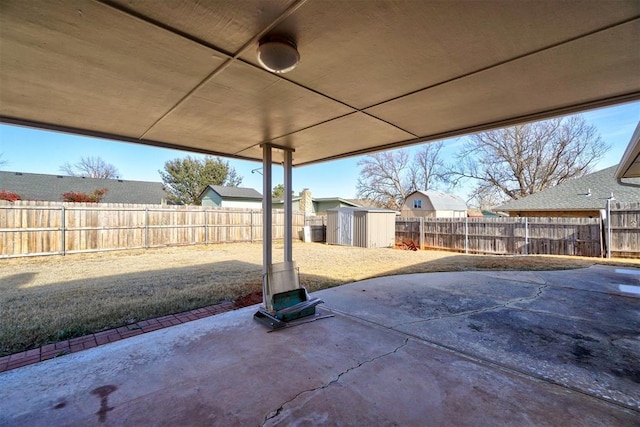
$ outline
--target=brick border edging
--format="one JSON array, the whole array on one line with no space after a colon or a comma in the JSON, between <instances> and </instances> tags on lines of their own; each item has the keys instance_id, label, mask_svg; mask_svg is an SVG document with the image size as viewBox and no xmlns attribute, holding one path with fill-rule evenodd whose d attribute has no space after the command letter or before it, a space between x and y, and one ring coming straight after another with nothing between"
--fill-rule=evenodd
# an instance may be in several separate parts
<instances>
[{"instance_id":1,"label":"brick border edging","mask_svg":"<svg viewBox=\"0 0 640 427\"><path fill-rule=\"evenodd\" d=\"M35 349L0 357L0 373L53 358L77 352L141 334L219 314L241 308L241 306L232 301L225 301L220 303L184 312L141 321L121 327L104 331L43 346Z\"/></svg>"}]
</instances>

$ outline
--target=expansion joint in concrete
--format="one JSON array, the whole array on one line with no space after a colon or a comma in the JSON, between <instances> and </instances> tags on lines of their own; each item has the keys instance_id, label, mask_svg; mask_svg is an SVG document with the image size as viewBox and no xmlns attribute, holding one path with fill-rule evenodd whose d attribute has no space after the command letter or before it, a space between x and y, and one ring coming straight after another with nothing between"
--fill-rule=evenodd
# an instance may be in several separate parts
<instances>
[{"instance_id":1,"label":"expansion joint in concrete","mask_svg":"<svg viewBox=\"0 0 640 427\"><path fill-rule=\"evenodd\" d=\"M327 383L310 389L301 391L292 398L286 401L275 410L270 412L266 417L262 425L264 426L267 422L279 416L282 412L285 406L296 400L304 394L311 393L328 388L333 384L339 382L342 377L348 373L353 371L361 367L366 364L371 363L380 359L394 354L407 345L410 339L406 337L402 344L401 344L391 351L363 361L352 367L350 367L340 373L333 379Z\"/></svg>"}]
</instances>

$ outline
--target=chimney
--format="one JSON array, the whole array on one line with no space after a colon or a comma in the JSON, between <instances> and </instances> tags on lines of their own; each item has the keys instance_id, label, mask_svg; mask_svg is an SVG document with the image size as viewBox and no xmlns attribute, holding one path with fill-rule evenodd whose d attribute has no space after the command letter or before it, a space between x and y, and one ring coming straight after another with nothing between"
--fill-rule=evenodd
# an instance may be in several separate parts
<instances>
[{"instance_id":1,"label":"chimney","mask_svg":"<svg viewBox=\"0 0 640 427\"><path fill-rule=\"evenodd\" d=\"M300 194L301 199L299 203L299 207L300 211L304 212L305 215L313 215L314 213L312 195L311 191L307 188L304 188Z\"/></svg>"}]
</instances>

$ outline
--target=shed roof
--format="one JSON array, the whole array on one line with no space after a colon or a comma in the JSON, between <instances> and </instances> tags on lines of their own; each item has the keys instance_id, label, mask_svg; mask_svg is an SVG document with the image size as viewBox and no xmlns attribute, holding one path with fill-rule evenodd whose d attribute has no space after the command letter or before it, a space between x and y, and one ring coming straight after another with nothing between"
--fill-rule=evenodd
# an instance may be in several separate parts
<instances>
[{"instance_id":1,"label":"shed roof","mask_svg":"<svg viewBox=\"0 0 640 427\"><path fill-rule=\"evenodd\" d=\"M454 195L432 190L426 191L418 190L411 194L419 193L429 198L429 199L435 210L440 211L450 210L451 211L467 211L467 206L464 200L459 197Z\"/></svg>"},{"instance_id":2,"label":"shed roof","mask_svg":"<svg viewBox=\"0 0 640 427\"><path fill-rule=\"evenodd\" d=\"M0 171L0 189L5 189L19 194L23 200L62 201L62 194L68 192L90 193L97 189L106 188L108 191L101 201L105 203L153 204L161 204L167 197L163 184L158 182L134 181L118 179L110 179L88 178L69 176Z\"/></svg>"},{"instance_id":3,"label":"shed roof","mask_svg":"<svg viewBox=\"0 0 640 427\"><path fill-rule=\"evenodd\" d=\"M213 185L208 185L201 194L201 197L207 189L210 189L217 193L221 197L225 199L247 199L262 200L262 195L256 190L252 188L240 187L225 186Z\"/></svg>"},{"instance_id":4,"label":"shed roof","mask_svg":"<svg viewBox=\"0 0 640 427\"><path fill-rule=\"evenodd\" d=\"M640 202L640 178L633 178L617 179L615 176L617 165L581 177L570 180L545 190L520 199L511 201L495 208L499 211L534 211L547 210L551 211L568 210L596 210L605 208L607 199L613 194L617 202Z\"/></svg>"}]
</instances>

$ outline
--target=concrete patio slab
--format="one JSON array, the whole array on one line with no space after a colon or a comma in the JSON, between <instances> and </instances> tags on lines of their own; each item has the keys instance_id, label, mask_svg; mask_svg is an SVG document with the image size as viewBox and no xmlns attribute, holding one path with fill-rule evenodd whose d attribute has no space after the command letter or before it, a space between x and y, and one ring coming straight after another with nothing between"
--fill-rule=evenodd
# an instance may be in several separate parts
<instances>
[{"instance_id":1,"label":"concrete patio slab","mask_svg":"<svg viewBox=\"0 0 640 427\"><path fill-rule=\"evenodd\" d=\"M446 348L611 401L640 410L640 296L619 291L621 286L636 286L640 277L633 268L621 273L612 267L595 266L587 269L564 271L530 272L476 272L419 274L394 278L379 278L352 284L345 292L339 289L325 291L323 298L332 308ZM358 304L354 306L352 301L359 292ZM344 292L352 298L345 298Z\"/></svg>"},{"instance_id":2,"label":"concrete patio slab","mask_svg":"<svg viewBox=\"0 0 640 427\"><path fill-rule=\"evenodd\" d=\"M613 285L637 286L635 276L600 267L576 271L525 273L437 273L390 277L359 282L315 293L327 302L318 314L335 316L272 332L251 319L255 306L152 332L0 374L0 426L91 425L467 425L584 425L621 426L640 425L640 380L638 376L640 352L640 298L616 293ZM578 284L588 277L592 290L570 285L574 274Z\"/></svg>"}]
</instances>

